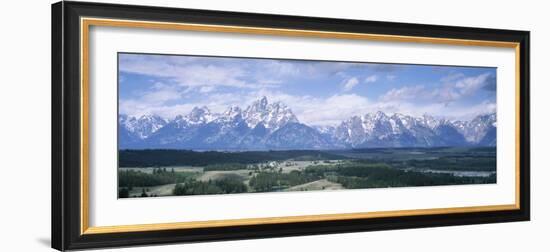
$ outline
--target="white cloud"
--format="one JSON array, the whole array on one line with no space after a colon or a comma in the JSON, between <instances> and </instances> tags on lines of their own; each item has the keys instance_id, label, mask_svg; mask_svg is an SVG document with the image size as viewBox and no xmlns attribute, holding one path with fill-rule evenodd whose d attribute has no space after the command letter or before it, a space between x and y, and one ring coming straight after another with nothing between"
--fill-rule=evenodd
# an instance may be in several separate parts
<instances>
[{"instance_id":1,"label":"white cloud","mask_svg":"<svg viewBox=\"0 0 550 252\"><path fill-rule=\"evenodd\" d=\"M497 107L495 102L493 102L486 100L481 103L471 106L467 106L456 108L451 108L452 110L446 113L444 112L447 116L452 115L452 118L463 120L468 120L473 118L474 117L482 114L495 113Z\"/></svg>"},{"instance_id":2,"label":"white cloud","mask_svg":"<svg viewBox=\"0 0 550 252\"><path fill-rule=\"evenodd\" d=\"M371 104L367 98L354 94L347 94L343 95L336 95L320 100L316 103L301 111L299 118L305 122L314 125L336 125L345 120L346 120L355 115L359 115L364 114L370 110Z\"/></svg>"},{"instance_id":3,"label":"white cloud","mask_svg":"<svg viewBox=\"0 0 550 252\"><path fill-rule=\"evenodd\" d=\"M168 105L152 106L133 106L133 104L121 103L119 108L121 113L129 115L138 117L142 115L152 114L160 116L167 119L172 119L179 115L184 115L189 113L194 107L200 104L191 104L193 103L185 104ZM123 109L128 107L128 110Z\"/></svg>"},{"instance_id":4,"label":"white cloud","mask_svg":"<svg viewBox=\"0 0 550 252\"><path fill-rule=\"evenodd\" d=\"M399 113L418 117L427 114L431 115L437 118L444 118L452 120L469 120L478 115L496 112L496 103L487 100L475 105L454 104L434 103L419 104L405 101L398 101L380 102L372 103L368 110L373 111L382 111L387 114Z\"/></svg>"},{"instance_id":5,"label":"white cloud","mask_svg":"<svg viewBox=\"0 0 550 252\"><path fill-rule=\"evenodd\" d=\"M448 104L460 100L465 97L469 97L473 95L481 89L487 87L490 83L492 76L490 73L485 73L477 76L465 78L463 74L456 74L446 77L444 82L438 87L432 88L428 88L423 85L407 86L399 88L394 88L388 91L384 94L380 96L379 100L384 101L409 101L416 100L414 101L434 102Z\"/></svg>"},{"instance_id":6,"label":"white cloud","mask_svg":"<svg viewBox=\"0 0 550 252\"><path fill-rule=\"evenodd\" d=\"M161 78L165 78L178 83L183 86L199 87L204 86L223 86L240 88L257 89L277 87L285 84L287 79L295 77L306 78L316 78L332 75L351 68L365 67L365 64L334 62L292 61L261 59L253 59L245 60L238 58L224 58L198 57L191 56L187 57L160 55L121 54L119 68L121 72L138 74Z\"/></svg>"},{"instance_id":7,"label":"white cloud","mask_svg":"<svg viewBox=\"0 0 550 252\"><path fill-rule=\"evenodd\" d=\"M279 61L272 61L237 64L230 58L218 64L214 64L196 57L149 57L134 55L135 57L122 58L125 63L120 65L120 71L148 75L155 81L162 80L153 84L150 89L132 95L132 99L120 100L119 107L121 113L137 116L145 114L155 114L168 118L187 114L194 106L206 106L218 114L235 105L244 108L263 96L267 96L270 102L281 101L290 107L301 122L311 125L335 125L356 115L362 115L380 110L386 113L400 113L420 116L426 113L437 116L462 118L494 111L496 105L488 101L477 105L467 106L455 102L464 97L474 95L476 91L486 87L492 77L489 73L467 78L463 75L457 74L441 80L442 84L437 87L429 87L425 85L412 85L391 89L374 101L350 92L360 84L375 83L381 79L393 80L398 77L387 72L396 71L392 66L376 65L379 72L369 76L351 76L342 70L365 66L360 64L313 62L301 62L297 64ZM317 78L330 75L344 80L339 84L344 94L336 94L327 97L304 95L291 95L281 86L286 84L284 77L293 76L308 78ZM229 92L227 87L232 87Z\"/></svg>"},{"instance_id":8,"label":"white cloud","mask_svg":"<svg viewBox=\"0 0 550 252\"><path fill-rule=\"evenodd\" d=\"M484 87L487 83L488 82L491 75L490 73L486 73L478 76L465 78L458 80L455 85L458 90L459 90L461 94L465 95L469 95Z\"/></svg>"},{"instance_id":9,"label":"white cloud","mask_svg":"<svg viewBox=\"0 0 550 252\"><path fill-rule=\"evenodd\" d=\"M272 76L274 75L277 76L296 76L300 75L303 71L298 67L294 64L288 62L276 60L268 60L270 61L265 61L265 62L261 67L266 71L262 71L258 74L264 75L267 73Z\"/></svg>"},{"instance_id":10,"label":"white cloud","mask_svg":"<svg viewBox=\"0 0 550 252\"><path fill-rule=\"evenodd\" d=\"M462 73L461 73L454 72L447 75L442 78L441 77L441 81L444 83L447 83L452 82L465 77L466 76Z\"/></svg>"},{"instance_id":11,"label":"white cloud","mask_svg":"<svg viewBox=\"0 0 550 252\"><path fill-rule=\"evenodd\" d=\"M210 93L207 99L200 100L183 104L166 105L162 104L152 105L134 101L121 101L120 106L121 113L137 116L145 114L155 114L170 119L178 115L184 115L189 113L193 107L206 106L213 112L220 113L224 111L230 106L238 106L244 109L262 96L266 96L270 103L281 102L285 104L291 109L301 122L310 125L324 126L328 125L335 126L353 116L358 116L381 111L388 114L399 113L416 116L421 116L425 114L452 119L470 119L479 114L495 112L496 106L494 102L487 101L473 106L466 106L459 104L428 103L424 104L400 100L392 100L372 102L365 97L355 94L341 94L323 98L319 97L290 95L283 92L265 89L256 91L252 91L238 95L231 93Z\"/></svg>"},{"instance_id":12,"label":"white cloud","mask_svg":"<svg viewBox=\"0 0 550 252\"><path fill-rule=\"evenodd\" d=\"M378 77L377 75L370 75L372 76L367 76L369 77L365 78L365 83L372 83L377 82L379 78Z\"/></svg>"},{"instance_id":13,"label":"white cloud","mask_svg":"<svg viewBox=\"0 0 550 252\"><path fill-rule=\"evenodd\" d=\"M139 100L144 103L152 105L157 105L166 102L180 99L182 94L185 91L181 91L179 87L172 85L168 85L160 82L156 82L148 91L141 94Z\"/></svg>"},{"instance_id":14,"label":"white cloud","mask_svg":"<svg viewBox=\"0 0 550 252\"><path fill-rule=\"evenodd\" d=\"M336 125L354 115L362 114L369 111L370 104L367 98L365 97L354 94L348 94L334 95L326 98L307 96L294 96L279 92L272 92L264 90L264 91L257 94L251 94L249 97L248 105L259 97L264 96L268 97L269 102L273 102L280 101L287 105L293 111L300 121L309 125Z\"/></svg>"},{"instance_id":15,"label":"white cloud","mask_svg":"<svg viewBox=\"0 0 550 252\"><path fill-rule=\"evenodd\" d=\"M176 103L185 98L185 95L191 90L188 88L184 88L174 84L167 84L160 82L155 82L150 88L144 91L134 93L133 98L121 99L119 101L119 107L120 113L135 116L140 116L146 114L157 114L164 117L167 113L158 109L164 107L168 103Z\"/></svg>"},{"instance_id":16,"label":"white cloud","mask_svg":"<svg viewBox=\"0 0 550 252\"><path fill-rule=\"evenodd\" d=\"M431 92L431 96L427 98L435 99L440 102L446 103L446 104L460 100L465 97L469 97L475 94L480 90L486 87L492 83L489 82L493 81L491 73L486 73L471 77L466 77L462 74L454 74L446 77L444 80L448 82L443 84L440 88L435 89Z\"/></svg>"},{"instance_id":17,"label":"white cloud","mask_svg":"<svg viewBox=\"0 0 550 252\"><path fill-rule=\"evenodd\" d=\"M215 90L216 88L213 86L204 86L200 88L199 91L201 93L209 93Z\"/></svg>"},{"instance_id":18,"label":"white cloud","mask_svg":"<svg viewBox=\"0 0 550 252\"><path fill-rule=\"evenodd\" d=\"M245 65L234 64L235 59L221 59L221 65L211 64L208 58L200 60L196 57L176 57L152 55L143 56L141 55L123 55L118 69L122 72L146 75L155 77L166 78L183 86L199 87L204 86L225 86L241 88L250 88L255 89L275 86L274 81L267 83L257 83L246 79L250 74L246 72Z\"/></svg>"},{"instance_id":19,"label":"white cloud","mask_svg":"<svg viewBox=\"0 0 550 252\"><path fill-rule=\"evenodd\" d=\"M222 67L210 65L202 66L204 65L192 65L190 66L180 67L174 75L173 77L182 85L187 86L227 86L243 88L250 88L257 87L252 84L248 83L241 79L241 77L245 76L243 70L235 67Z\"/></svg>"},{"instance_id":20,"label":"white cloud","mask_svg":"<svg viewBox=\"0 0 550 252\"><path fill-rule=\"evenodd\" d=\"M147 55L129 54L120 54L119 59L119 68L120 72L139 74L159 78L165 78L185 86L224 86L242 88L257 89L278 87L287 83L288 78L298 77L311 79L322 78L338 74L354 68L363 68L375 71L379 69L385 71L391 70L395 67L383 65L363 63L300 61L277 60L263 59L219 58L192 56ZM367 79L367 83L377 80L378 76Z\"/></svg>"},{"instance_id":21,"label":"white cloud","mask_svg":"<svg viewBox=\"0 0 550 252\"><path fill-rule=\"evenodd\" d=\"M420 97L425 95L426 90L425 90L424 86L420 85L415 85L417 86L407 86L400 88L394 88L390 90L384 94L379 98L379 100L387 102L388 101L404 101L416 99Z\"/></svg>"},{"instance_id":22,"label":"white cloud","mask_svg":"<svg viewBox=\"0 0 550 252\"><path fill-rule=\"evenodd\" d=\"M343 81L343 91L347 91L345 92L352 90L358 83L359 85L359 81L356 77L352 77L352 78L347 79Z\"/></svg>"}]
</instances>

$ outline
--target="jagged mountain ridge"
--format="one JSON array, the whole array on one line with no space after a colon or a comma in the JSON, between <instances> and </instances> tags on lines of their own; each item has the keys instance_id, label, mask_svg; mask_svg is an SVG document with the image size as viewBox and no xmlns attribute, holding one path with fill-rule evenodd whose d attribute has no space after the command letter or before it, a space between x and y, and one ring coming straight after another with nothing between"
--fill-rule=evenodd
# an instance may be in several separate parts
<instances>
[{"instance_id":1,"label":"jagged mountain ridge","mask_svg":"<svg viewBox=\"0 0 550 252\"><path fill-rule=\"evenodd\" d=\"M159 116L153 115L144 115L138 118L133 117L129 117L125 115L120 115L118 119L119 127L126 131L128 131L127 134L135 134L139 139L144 139L150 136L150 135L166 125L169 122Z\"/></svg>"},{"instance_id":2,"label":"jagged mountain ridge","mask_svg":"<svg viewBox=\"0 0 550 252\"><path fill-rule=\"evenodd\" d=\"M138 118L119 115L119 149L152 149L157 148L180 149L216 150L325 149L394 147L476 146L496 146L496 114L479 115L470 121L456 121L442 120L426 115L419 117L398 114L388 115L380 111L359 116L354 116L336 126L310 126L300 122L289 107L280 102L269 103L265 96L244 109L234 106L229 107L224 113L213 113L206 107L195 107L188 115L180 115L171 120L166 120L154 115L149 115Z\"/></svg>"}]
</instances>

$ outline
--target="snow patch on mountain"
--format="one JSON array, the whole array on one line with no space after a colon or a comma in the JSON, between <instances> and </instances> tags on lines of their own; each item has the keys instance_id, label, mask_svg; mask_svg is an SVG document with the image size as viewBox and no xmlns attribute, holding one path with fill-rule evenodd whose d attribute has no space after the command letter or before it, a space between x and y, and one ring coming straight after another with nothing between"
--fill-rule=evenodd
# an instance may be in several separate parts
<instances>
[{"instance_id":1,"label":"snow patch on mountain","mask_svg":"<svg viewBox=\"0 0 550 252\"><path fill-rule=\"evenodd\" d=\"M171 148L194 149L247 149L265 150L270 149L319 149L342 148L401 147L422 147L475 145L496 146L496 114L480 115L469 121L452 121L444 119L437 119L429 115L418 117L397 113L388 115L381 111L353 116L334 126L312 126L301 123L289 107L281 102L270 103L266 97L262 97L243 109L237 106L231 106L221 113L213 113L205 106L193 108L188 114L178 116L171 120L167 120L155 115L145 115L138 118L124 115L119 115L119 147L130 148Z\"/></svg>"},{"instance_id":2,"label":"snow patch on mountain","mask_svg":"<svg viewBox=\"0 0 550 252\"><path fill-rule=\"evenodd\" d=\"M254 128L259 124L261 124L267 129L271 132L273 132L285 125L289 123L298 123L298 120L291 110L284 104L280 102L268 103L267 97L264 96L260 99L256 101L251 105L246 108L243 112L243 117L246 122L250 128Z\"/></svg>"},{"instance_id":3,"label":"snow patch on mountain","mask_svg":"<svg viewBox=\"0 0 550 252\"><path fill-rule=\"evenodd\" d=\"M153 115L144 115L138 118L132 116L130 117L122 114L119 118L119 125L124 128L129 132L135 134L138 138L142 139L146 138L157 131L168 123L168 121L164 119L159 116Z\"/></svg>"}]
</instances>

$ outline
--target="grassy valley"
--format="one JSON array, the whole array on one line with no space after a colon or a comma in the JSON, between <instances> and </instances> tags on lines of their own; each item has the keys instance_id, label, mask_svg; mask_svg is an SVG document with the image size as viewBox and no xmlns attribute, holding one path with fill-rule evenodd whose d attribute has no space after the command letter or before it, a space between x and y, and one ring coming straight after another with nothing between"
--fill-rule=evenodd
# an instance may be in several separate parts
<instances>
[{"instance_id":1,"label":"grassy valley","mask_svg":"<svg viewBox=\"0 0 550 252\"><path fill-rule=\"evenodd\" d=\"M321 151L298 150L280 151L228 152L209 151L203 152L180 150L119 150L119 167L118 176L119 198L136 197L149 197L179 195L194 195L292 191L336 190L345 189L400 187L496 183L496 149L491 147L477 148L388 148Z\"/></svg>"}]
</instances>

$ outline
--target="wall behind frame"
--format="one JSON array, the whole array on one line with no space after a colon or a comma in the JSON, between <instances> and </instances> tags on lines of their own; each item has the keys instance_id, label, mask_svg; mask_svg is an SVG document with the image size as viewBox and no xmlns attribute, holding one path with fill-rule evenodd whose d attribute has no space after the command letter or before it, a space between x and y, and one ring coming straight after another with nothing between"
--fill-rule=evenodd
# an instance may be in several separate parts
<instances>
[{"instance_id":1,"label":"wall behind frame","mask_svg":"<svg viewBox=\"0 0 550 252\"><path fill-rule=\"evenodd\" d=\"M544 1L437 1L433 0L401 1L303 1L289 0L267 1L239 0L225 1L203 0L119 0L110 2L233 11L389 21L436 24L508 29L531 30L532 144L532 222L447 227L285 238L127 248L113 251L220 251L229 252L268 251L336 251L344 249L349 251L380 250L403 251L520 251L543 251L547 247L545 231L550 224L550 205L547 194L550 190L550 171L547 164L546 151L550 136L547 126L550 121L545 109L550 107L550 77L547 73L548 64L546 60L550 53L550 33ZM0 58L2 69L0 76L0 142L2 174L2 205L0 217L0 235L7 238L0 245L1 251L49 251L50 223L50 9L51 1L40 0L6 2L0 12L2 28L2 42L0 48Z\"/></svg>"}]
</instances>

